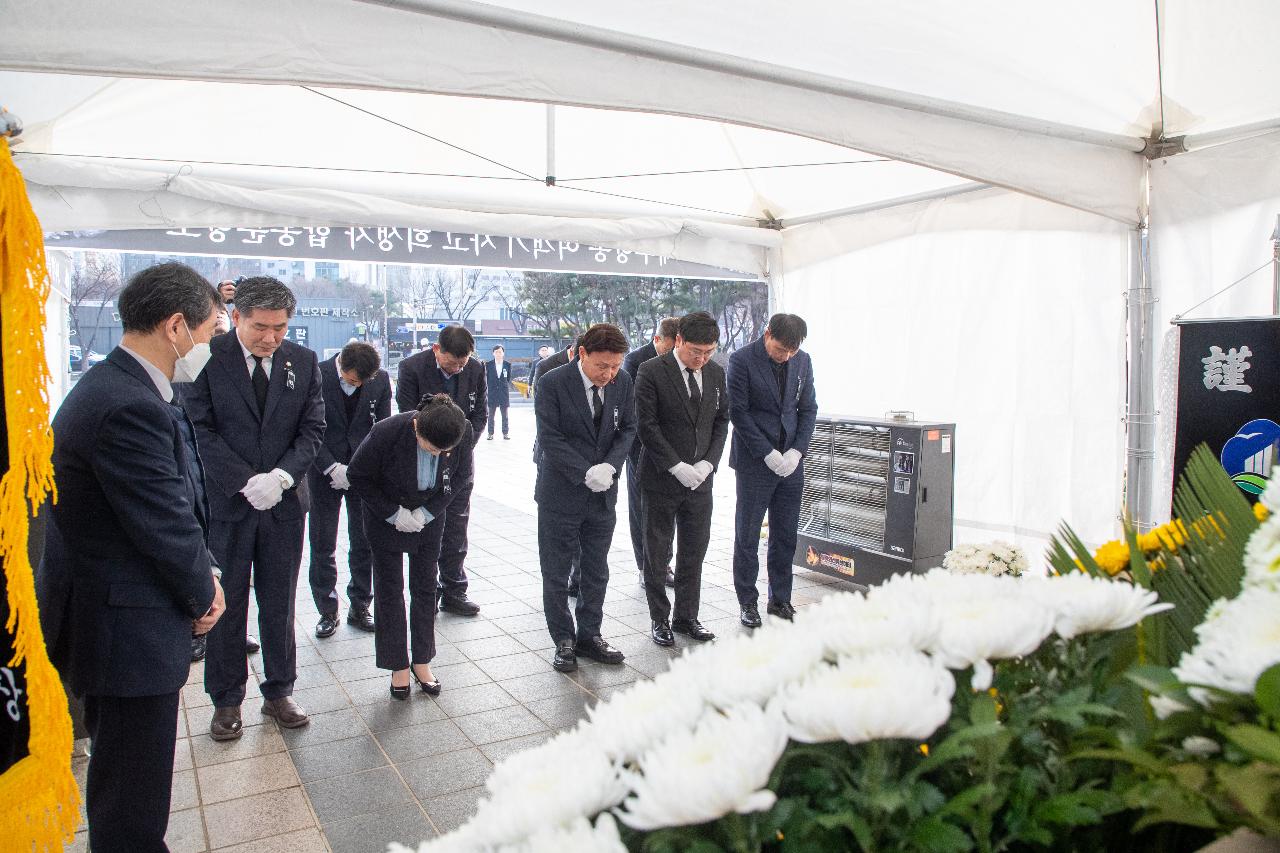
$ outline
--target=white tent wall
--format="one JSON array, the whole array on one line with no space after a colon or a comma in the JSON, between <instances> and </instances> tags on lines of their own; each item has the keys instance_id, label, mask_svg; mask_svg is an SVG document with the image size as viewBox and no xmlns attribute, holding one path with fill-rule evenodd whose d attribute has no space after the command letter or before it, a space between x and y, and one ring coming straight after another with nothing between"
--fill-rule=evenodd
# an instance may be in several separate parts
<instances>
[{"instance_id":1,"label":"white tent wall","mask_svg":"<svg viewBox=\"0 0 1280 853\"><path fill-rule=\"evenodd\" d=\"M1272 133L1152 162L1151 175L1151 242L1153 275L1157 288L1157 381L1160 386L1157 451L1152 509L1156 521L1168 520L1172 487L1173 430L1176 408L1172 369L1176 369L1176 334L1170 322L1175 315L1186 314L1188 319L1271 316L1273 279L1270 261L1273 251L1271 239L1280 213L1280 133ZM1255 270L1246 280L1191 311L1194 305Z\"/></svg>"},{"instance_id":2,"label":"white tent wall","mask_svg":"<svg viewBox=\"0 0 1280 853\"><path fill-rule=\"evenodd\" d=\"M1123 477L1124 293L1129 269L1129 231L1117 223L1000 190L989 190L801 227L787 234L782 253L785 280L777 295L779 309L806 317L820 408L827 413L880 417L888 410L911 410L919 417L957 423L955 508L959 541L1010 537L1037 553L1061 520L1068 520L1087 541L1098 543L1116 535Z\"/></svg>"}]
</instances>

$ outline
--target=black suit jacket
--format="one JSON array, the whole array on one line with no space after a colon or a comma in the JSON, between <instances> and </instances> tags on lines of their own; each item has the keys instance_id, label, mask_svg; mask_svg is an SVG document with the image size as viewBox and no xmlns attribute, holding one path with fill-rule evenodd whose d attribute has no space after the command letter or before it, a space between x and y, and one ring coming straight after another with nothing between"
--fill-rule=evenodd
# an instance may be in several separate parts
<instances>
[{"instance_id":1,"label":"black suit jacket","mask_svg":"<svg viewBox=\"0 0 1280 853\"><path fill-rule=\"evenodd\" d=\"M385 370L378 370L372 378L362 384L353 416L349 422L346 413L345 396L339 382L336 356L319 364L325 412L325 428L322 441L317 451L314 467L321 474L335 463L348 464L353 454L375 423L390 416L391 397L390 378Z\"/></svg>"},{"instance_id":2,"label":"black suit jacket","mask_svg":"<svg viewBox=\"0 0 1280 853\"><path fill-rule=\"evenodd\" d=\"M580 512L586 510L591 492L584 483L587 470L596 464L609 463L615 470L614 481L605 494L607 507L616 505L618 477L637 429L630 376L621 371L602 391L602 422L597 435L579 365L568 364L545 373L535 400L538 444L540 451L534 499L549 509L567 512Z\"/></svg>"},{"instance_id":3,"label":"black suit jacket","mask_svg":"<svg viewBox=\"0 0 1280 853\"><path fill-rule=\"evenodd\" d=\"M634 383L637 378L640 365L658 355L654 344L651 339L647 344L628 353L624 359L623 368L631 377ZM643 438L642 431L638 431L636 438L629 453L629 458L634 465L638 465L640 461L640 456L643 445Z\"/></svg>"},{"instance_id":4,"label":"black suit jacket","mask_svg":"<svg viewBox=\"0 0 1280 853\"><path fill-rule=\"evenodd\" d=\"M504 359L501 372L497 370L496 361L492 360L484 363L486 374L488 405L493 406L508 406L511 374L511 363Z\"/></svg>"},{"instance_id":5,"label":"black suit jacket","mask_svg":"<svg viewBox=\"0 0 1280 853\"><path fill-rule=\"evenodd\" d=\"M539 361L534 371L533 382L536 388L538 381L548 372L556 368L570 363L570 359L568 353L568 348L553 354L545 359Z\"/></svg>"},{"instance_id":6,"label":"black suit jacket","mask_svg":"<svg viewBox=\"0 0 1280 853\"><path fill-rule=\"evenodd\" d=\"M639 432L644 445L641 461L641 483L644 489L678 494L687 489L668 470L680 462L692 464L705 460L717 467L724 449L729 425L729 401L724 370L711 360L702 367L702 385L700 405L695 409L688 392L687 378L672 351L664 355L644 362L639 369L635 392ZM708 476L696 491L711 491L713 476Z\"/></svg>"},{"instance_id":7,"label":"black suit jacket","mask_svg":"<svg viewBox=\"0 0 1280 853\"><path fill-rule=\"evenodd\" d=\"M411 413L417 410L424 397L445 392L445 380L436 362L434 351L428 349L404 359L400 364L396 392L396 399L399 411ZM472 427L473 435L472 442L477 441L487 422L487 391L484 365L474 358L469 358L464 368L457 376L456 387L452 398L466 416Z\"/></svg>"},{"instance_id":8,"label":"black suit jacket","mask_svg":"<svg viewBox=\"0 0 1280 853\"><path fill-rule=\"evenodd\" d=\"M198 443L210 474L207 487L211 517L218 521L241 521L254 511L240 491L251 477L280 467L292 476L295 486L284 491L281 502L270 510L276 520L301 519L310 506L305 472L314 462L325 428L325 411L317 358L312 351L285 339L274 353L264 414L259 414L247 365L235 331L213 338L211 359L196 379L184 401L196 429Z\"/></svg>"},{"instance_id":9,"label":"black suit jacket","mask_svg":"<svg viewBox=\"0 0 1280 853\"><path fill-rule=\"evenodd\" d=\"M434 517L441 517L457 494L471 484L473 479L473 442L470 425L455 450L440 454L438 461L436 482L432 488L424 491L417 488L417 444L413 421L414 412L404 412L378 422L353 456L347 472L352 488L362 500L364 526L370 546L384 550L407 552L417 550L425 533L403 533L387 520L402 506L411 510L422 507Z\"/></svg>"},{"instance_id":10,"label":"black suit jacket","mask_svg":"<svg viewBox=\"0 0 1280 853\"><path fill-rule=\"evenodd\" d=\"M730 393L731 418L734 428L729 464L741 474L764 474L775 477L762 460L775 448L781 452L794 448L805 455L815 426L818 409L810 359L807 353L800 351L788 363L785 389L780 393L763 337L731 354L727 374Z\"/></svg>"},{"instance_id":11,"label":"black suit jacket","mask_svg":"<svg viewBox=\"0 0 1280 853\"><path fill-rule=\"evenodd\" d=\"M206 518L198 510L197 485L188 475L188 451L180 430L181 408L165 402L139 361L117 347L101 364L86 372L67 397L52 424L54 436L53 464L58 491L38 583L43 592L57 591L59 601L42 598L41 607L63 614L58 636L49 638L56 662L74 693L119 696L157 695L179 691L189 674L192 621L209 611L214 595Z\"/></svg>"}]
</instances>

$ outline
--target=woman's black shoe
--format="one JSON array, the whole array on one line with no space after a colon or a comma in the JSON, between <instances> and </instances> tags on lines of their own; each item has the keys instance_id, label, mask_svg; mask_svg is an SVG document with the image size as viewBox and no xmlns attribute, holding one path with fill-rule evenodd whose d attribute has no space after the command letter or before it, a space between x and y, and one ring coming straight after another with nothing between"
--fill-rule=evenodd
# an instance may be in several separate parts
<instances>
[{"instance_id":1,"label":"woman's black shoe","mask_svg":"<svg viewBox=\"0 0 1280 853\"><path fill-rule=\"evenodd\" d=\"M409 685L401 686L393 685L390 686L390 694L394 699L401 700L407 700L410 696L411 689Z\"/></svg>"},{"instance_id":2,"label":"woman's black shoe","mask_svg":"<svg viewBox=\"0 0 1280 853\"><path fill-rule=\"evenodd\" d=\"M439 696L442 690L442 685L438 679L430 682L425 682L420 679L415 671L411 667L411 674L413 678L417 683L423 692L431 696Z\"/></svg>"}]
</instances>

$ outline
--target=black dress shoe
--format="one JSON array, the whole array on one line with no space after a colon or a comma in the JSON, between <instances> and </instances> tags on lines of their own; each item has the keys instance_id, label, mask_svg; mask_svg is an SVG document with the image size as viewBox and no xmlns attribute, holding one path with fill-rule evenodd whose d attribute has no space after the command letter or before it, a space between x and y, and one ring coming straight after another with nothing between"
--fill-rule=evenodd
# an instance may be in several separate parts
<instances>
[{"instance_id":1,"label":"black dress shoe","mask_svg":"<svg viewBox=\"0 0 1280 853\"><path fill-rule=\"evenodd\" d=\"M672 569L668 568L666 571L664 580L665 584L668 588L675 588L675 576Z\"/></svg>"},{"instance_id":2,"label":"black dress shoe","mask_svg":"<svg viewBox=\"0 0 1280 853\"><path fill-rule=\"evenodd\" d=\"M468 617L477 615L480 611L480 606L468 599L465 593L451 595L446 593L441 597L440 610Z\"/></svg>"},{"instance_id":3,"label":"black dress shoe","mask_svg":"<svg viewBox=\"0 0 1280 853\"><path fill-rule=\"evenodd\" d=\"M756 605L741 607L740 618L740 622L745 626L749 628L759 628L763 624Z\"/></svg>"},{"instance_id":4,"label":"black dress shoe","mask_svg":"<svg viewBox=\"0 0 1280 853\"><path fill-rule=\"evenodd\" d=\"M688 636L692 639L702 642L710 641L715 639L715 634L707 629L697 620L676 620L671 623L671 630Z\"/></svg>"},{"instance_id":5,"label":"black dress shoe","mask_svg":"<svg viewBox=\"0 0 1280 853\"><path fill-rule=\"evenodd\" d=\"M487 436L487 440L491 441L494 439L494 435L490 432Z\"/></svg>"},{"instance_id":6,"label":"black dress shoe","mask_svg":"<svg viewBox=\"0 0 1280 853\"><path fill-rule=\"evenodd\" d=\"M552 664L554 669L561 672L572 672L577 670L577 663L573 640L562 640L557 642L555 655Z\"/></svg>"},{"instance_id":7,"label":"black dress shoe","mask_svg":"<svg viewBox=\"0 0 1280 853\"><path fill-rule=\"evenodd\" d=\"M778 602L770 601L767 606L767 613L792 622L795 615L795 608L788 602Z\"/></svg>"},{"instance_id":8,"label":"black dress shoe","mask_svg":"<svg viewBox=\"0 0 1280 853\"><path fill-rule=\"evenodd\" d=\"M442 690L441 682L437 679L429 682L425 682L419 678L416 671L411 668L411 675L422 691L433 697L440 695Z\"/></svg>"},{"instance_id":9,"label":"black dress shoe","mask_svg":"<svg viewBox=\"0 0 1280 853\"><path fill-rule=\"evenodd\" d=\"M673 646L675 641L673 636L671 627L664 621L652 621L651 636L656 645L667 647Z\"/></svg>"},{"instance_id":10,"label":"black dress shoe","mask_svg":"<svg viewBox=\"0 0 1280 853\"><path fill-rule=\"evenodd\" d=\"M411 685L398 686L391 683L389 690L392 698L401 701L409 699L411 692Z\"/></svg>"},{"instance_id":11,"label":"black dress shoe","mask_svg":"<svg viewBox=\"0 0 1280 853\"><path fill-rule=\"evenodd\" d=\"M329 614L322 614L315 628L315 636L318 638L327 638L333 635L336 631L338 627L338 614L336 612Z\"/></svg>"},{"instance_id":12,"label":"black dress shoe","mask_svg":"<svg viewBox=\"0 0 1280 853\"><path fill-rule=\"evenodd\" d=\"M204 659L207 653L207 635L192 636L191 647L191 661L196 662Z\"/></svg>"},{"instance_id":13,"label":"black dress shoe","mask_svg":"<svg viewBox=\"0 0 1280 853\"><path fill-rule=\"evenodd\" d=\"M609 645L602 637L597 635L587 640L579 640L575 645L574 650L577 655L598 661L605 664L622 664L625 658L624 653Z\"/></svg>"},{"instance_id":14,"label":"black dress shoe","mask_svg":"<svg viewBox=\"0 0 1280 853\"><path fill-rule=\"evenodd\" d=\"M502 436L504 440L510 440L510 439L509 435L505 434L502 435L504 436Z\"/></svg>"},{"instance_id":15,"label":"black dress shoe","mask_svg":"<svg viewBox=\"0 0 1280 853\"><path fill-rule=\"evenodd\" d=\"M246 648L247 654L254 654L260 651L260 644L258 640L251 635L246 635Z\"/></svg>"},{"instance_id":16,"label":"black dress shoe","mask_svg":"<svg viewBox=\"0 0 1280 853\"><path fill-rule=\"evenodd\" d=\"M242 734L242 725L241 714L239 706L215 708L210 726L210 736L215 741L226 741L238 739Z\"/></svg>"},{"instance_id":17,"label":"black dress shoe","mask_svg":"<svg viewBox=\"0 0 1280 853\"><path fill-rule=\"evenodd\" d=\"M349 611L346 619L347 623L363 631L369 632L373 632L375 628L373 617L367 608L352 606Z\"/></svg>"}]
</instances>

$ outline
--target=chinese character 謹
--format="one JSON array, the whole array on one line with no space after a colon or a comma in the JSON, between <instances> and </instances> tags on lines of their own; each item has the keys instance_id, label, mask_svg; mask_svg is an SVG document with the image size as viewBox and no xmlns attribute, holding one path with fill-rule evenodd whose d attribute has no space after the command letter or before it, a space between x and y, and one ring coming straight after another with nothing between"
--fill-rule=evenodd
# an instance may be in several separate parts
<instances>
[{"instance_id":1,"label":"chinese character \u8b39","mask_svg":"<svg viewBox=\"0 0 1280 853\"><path fill-rule=\"evenodd\" d=\"M1251 365L1245 359L1253 355L1248 346L1242 346L1238 349L1230 348L1225 354L1219 346L1211 346L1209 356L1201 359L1204 366L1203 384L1208 389L1216 388L1220 391L1236 391L1251 394L1252 388L1244 382L1244 374Z\"/></svg>"}]
</instances>

